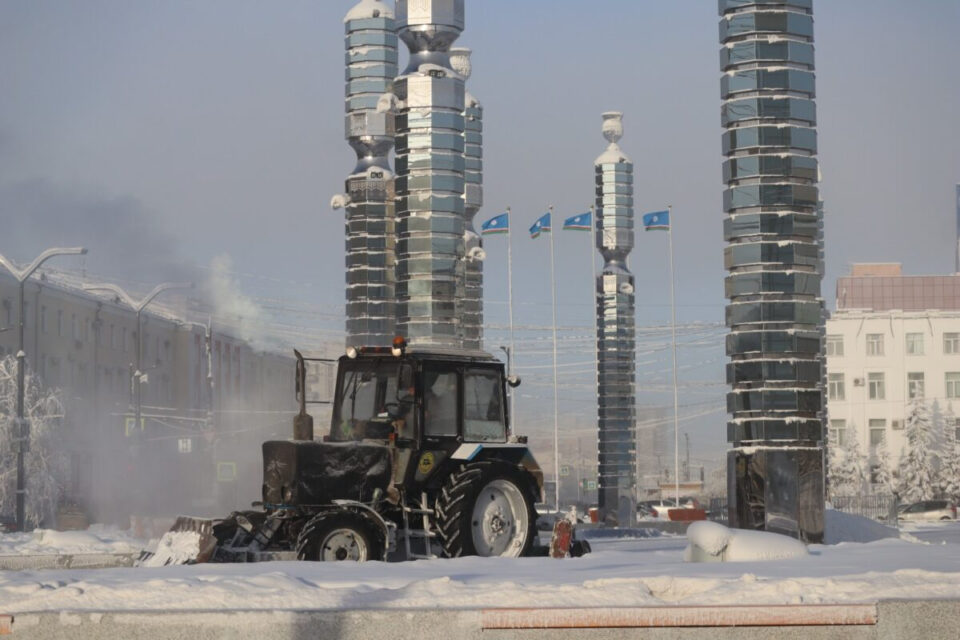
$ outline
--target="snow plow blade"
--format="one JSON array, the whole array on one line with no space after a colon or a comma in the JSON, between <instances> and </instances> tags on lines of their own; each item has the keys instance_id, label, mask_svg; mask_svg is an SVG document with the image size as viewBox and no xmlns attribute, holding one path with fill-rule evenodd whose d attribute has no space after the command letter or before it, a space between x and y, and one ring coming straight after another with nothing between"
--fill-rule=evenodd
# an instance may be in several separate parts
<instances>
[{"instance_id":1,"label":"snow plow blade","mask_svg":"<svg viewBox=\"0 0 960 640\"><path fill-rule=\"evenodd\" d=\"M204 563L210 560L217 546L217 541L213 533L213 520L183 516L178 516L170 530L161 537L155 552L143 552L135 566L152 567Z\"/></svg>"}]
</instances>

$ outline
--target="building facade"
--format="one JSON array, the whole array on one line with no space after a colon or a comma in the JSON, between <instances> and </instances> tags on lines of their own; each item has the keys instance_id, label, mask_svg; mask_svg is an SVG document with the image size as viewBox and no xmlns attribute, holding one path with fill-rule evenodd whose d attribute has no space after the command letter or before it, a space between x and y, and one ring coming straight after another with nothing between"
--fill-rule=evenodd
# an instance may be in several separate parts
<instances>
[{"instance_id":1,"label":"building facade","mask_svg":"<svg viewBox=\"0 0 960 640\"><path fill-rule=\"evenodd\" d=\"M905 445L905 419L908 403L916 396L924 397L937 421L948 421L950 414L960 413L960 275L940 276L902 276L899 264L854 265L852 274L837 280L837 310L827 323L826 338L828 434L831 445L847 446L851 438L857 439L860 451L868 456L871 469L871 483L875 482L879 448L885 447L893 463L899 460ZM940 423L947 428L956 428L956 424Z\"/></svg>"},{"instance_id":2,"label":"building facade","mask_svg":"<svg viewBox=\"0 0 960 640\"><path fill-rule=\"evenodd\" d=\"M817 150L812 0L720 0L721 109L725 220L724 225L727 310L727 380L729 384L727 438L733 447L728 455L730 522L737 527L770 529L812 541L823 538L821 354L821 326Z\"/></svg>"},{"instance_id":3,"label":"building facade","mask_svg":"<svg viewBox=\"0 0 960 640\"><path fill-rule=\"evenodd\" d=\"M259 444L270 437L289 437L295 407L292 357L259 349L213 322L211 327L186 321L179 307L156 304L142 314L143 360L147 380L142 386L142 425L134 425L132 376L137 340L135 312L108 296L85 292L76 285L42 274L26 282L25 349L28 367L38 375L43 385L59 389L66 410L62 421L63 451L68 459L69 470L63 496L81 505L94 519L124 522L129 514L174 515L179 512L222 514L222 507L241 508L258 497L261 478ZM0 273L0 328L15 327L19 320L17 282L5 272ZM16 355L17 331L0 331L0 357Z\"/></svg>"}]
</instances>

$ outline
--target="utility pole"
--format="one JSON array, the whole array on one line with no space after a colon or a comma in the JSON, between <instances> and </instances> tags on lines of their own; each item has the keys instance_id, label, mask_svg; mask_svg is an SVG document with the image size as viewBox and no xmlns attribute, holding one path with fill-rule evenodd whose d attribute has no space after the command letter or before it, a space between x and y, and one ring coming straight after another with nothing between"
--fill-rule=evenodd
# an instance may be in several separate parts
<instances>
[{"instance_id":1,"label":"utility pole","mask_svg":"<svg viewBox=\"0 0 960 640\"><path fill-rule=\"evenodd\" d=\"M684 479L685 481L689 482L690 478L690 453L689 434L686 432L684 432L685 444L685 456Z\"/></svg>"},{"instance_id":2,"label":"utility pole","mask_svg":"<svg viewBox=\"0 0 960 640\"><path fill-rule=\"evenodd\" d=\"M54 248L44 251L24 269L18 269L13 262L0 255L0 263L17 279L19 287L19 333L17 358L18 366L18 380L17 413L14 432L14 438L17 455L16 520L18 531L25 531L25 453L29 450L30 432L30 423L25 417L25 373L26 357L24 341L25 319L25 283L34 272L48 259L60 255L86 255L87 249L80 247L74 248Z\"/></svg>"}]
</instances>

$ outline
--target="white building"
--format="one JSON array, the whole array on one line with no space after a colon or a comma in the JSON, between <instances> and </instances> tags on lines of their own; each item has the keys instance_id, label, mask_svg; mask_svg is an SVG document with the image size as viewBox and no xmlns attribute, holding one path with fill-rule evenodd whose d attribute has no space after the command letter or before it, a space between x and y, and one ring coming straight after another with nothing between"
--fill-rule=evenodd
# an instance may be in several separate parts
<instances>
[{"instance_id":1,"label":"white building","mask_svg":"<svg viewBox=\"0 0 960 640\"><path fill-rule=\"evenodd\" d=\"M827 409L829 442L843 444L849 438L858 437L861 450L872 458L879 443L884 442L895 465L905 445L905 419L908 403L915 395L922 394L933 411L942 415L950 409L960 416L960 275L940 276L902 276L899 264L855 264L850 276L839 278L837 284L837 309L826 325Z\"/></svg>"}]
</instances>

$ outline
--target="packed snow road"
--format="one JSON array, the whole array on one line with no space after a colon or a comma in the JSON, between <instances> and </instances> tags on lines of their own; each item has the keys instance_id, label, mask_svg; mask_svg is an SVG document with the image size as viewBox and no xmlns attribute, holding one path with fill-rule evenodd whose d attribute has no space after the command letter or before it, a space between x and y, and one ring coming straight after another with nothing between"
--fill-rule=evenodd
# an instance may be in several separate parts
<instances>
[{"instance_id":1,"label":"packed snow road","mask_svg":"<svg viewBox=\"0 0 960 640\"><path fill-rule=\"evenodd\" d=\"M667 536L649 539L597 541L592 554L576 559L523 558L519 559L482 558L442 559L391 564L372 562L362 564L283 562L242 565L202 565L155 568L0 572L0 613L63 611L313 610L514 607L541 606L548 601L552 607L619 607L664 605L789 604L873 602L890 598L960 598L960 556L953 545L927 544L898 539L810 546L810 555L800 559L759 562L696 564L682 562L686 538Z\"/></svg>"}]
</instances>

